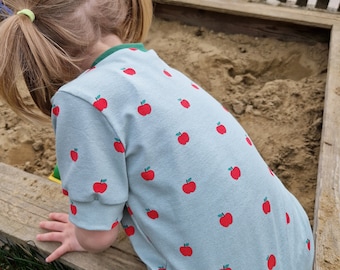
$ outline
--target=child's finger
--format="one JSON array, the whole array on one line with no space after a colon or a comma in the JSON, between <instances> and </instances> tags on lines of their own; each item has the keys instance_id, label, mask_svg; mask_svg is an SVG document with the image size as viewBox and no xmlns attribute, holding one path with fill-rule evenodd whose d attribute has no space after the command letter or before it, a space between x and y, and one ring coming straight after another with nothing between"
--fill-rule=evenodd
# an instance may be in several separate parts
<instances>
[{"instance_id":1,"label":"child's finger","mask_svg":"<svg viewBox=\"0 0 340 270\"><path fill-rule=\"evenodd\" d=\"M62 245L59 247L46 258L45 261L48 262L48 263L60 258L63 255L69 251L66 245Z\"/></svg>"},{"instance_id":2,"label":"child's finger","mask_svg":"<svg viewBox=\"0 0 340 270\"><path fill-rule=\"evenodd\" d=\"M62 243L64 239L64 236L59 232L50 232L46 233L38 234L36 237L37 240L43 242L58 242Z\"/></svg>"},{"instance_id":3,"label":"child's finger","mask_svg":"<svg viewBox=\"0 0 340 270\"><path fill-rule=\"evenodd\" d=\"M42 221L39 223L39 227L43 229L53 231L60 232L64 230L66 225L67 224L62 222L56 221Z\"/></svg>"},{"instance_id":4,"label":"child's finger","mask_svg":"<svg viewBox=\"0 0 340 270\"><path fill-rule=\"evenodd\" d=\"M49 218L52 220L58 221L66 223L68 222L68 214L64 213L57 213L53 212L49 214Z\"/></svg>"}]
</instances>

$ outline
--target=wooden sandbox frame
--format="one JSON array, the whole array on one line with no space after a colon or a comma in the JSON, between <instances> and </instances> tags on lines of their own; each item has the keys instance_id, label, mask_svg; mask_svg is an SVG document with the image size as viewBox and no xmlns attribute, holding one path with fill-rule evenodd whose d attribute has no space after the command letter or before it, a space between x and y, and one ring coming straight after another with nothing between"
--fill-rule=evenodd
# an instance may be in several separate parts
<instances>
[{"instance_id":1,"label":"wooden sandbox frame","mask_svg":"<svg viewBox=\"0 0 340 270\"><path fill-rule=\"evenodd\" d=\"M172 7L177 9L188 8L212 12L226 17L231 16L238 16L280 22L330 30L329 57L325 94L323 123L318 170L314 222L314 230L316 249L316 255L314 270L340 269L340 115L337 110L340 106L340 61L340 14L312 10L269 5L262 3L251 3L246 0L154 0L155 6ZM50 243L41 243L34 241L36 235L39 231L38 222L46 218L48 213L52 211L67 212L68 204L67 199L60 193L60 186L43 178L32 175L4 164L0 163L0 240L7 240L26 245L28 241L33 241L38 249L43 253L50 253L57 245ZM144 265L139 261L126 237L121 236L116 244L106 252L97 255L80 253L66 254L60 261L76 269L113 269L117 270L129 269L140 270L145 269ZM197 25L206 26L203 17L196 17ZM325 202L334 204L332 209L327 208ZM326 256L329 267L324 269ZM47 195L55 190L55 196Z\"/></svg>"}]
</instances>

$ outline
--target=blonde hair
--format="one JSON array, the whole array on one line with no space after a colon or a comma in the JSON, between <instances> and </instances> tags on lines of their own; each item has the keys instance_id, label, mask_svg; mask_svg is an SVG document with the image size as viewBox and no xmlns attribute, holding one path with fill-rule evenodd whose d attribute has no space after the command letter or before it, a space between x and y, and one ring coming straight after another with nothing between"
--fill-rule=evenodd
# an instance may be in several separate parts
<instances>
[{"instance_id":1,"label":"blonde hair","mask_svg":"<svg viewBox=\"0 0 340 270\"><path fill-rule=\"evenodd\" d=\"M3 3L13 11L13 15L7 17L0 24L0 95L18 115L31 120L41 120L50 115L51 111L50 99L62 85L77 77L81 71L79 65L98 38L110 34L116 34L124 43L141 42L145 39L152 21L152 0L43 0L39 1L27 0L23 1L15 0L8 0ZM25 14L15 14L22 9L29 9L36 15L33 23ZM34 102L34 107L26 99L30 96ZM43 113L37 113L36 107Z\"/></svg>"}]
</instances>

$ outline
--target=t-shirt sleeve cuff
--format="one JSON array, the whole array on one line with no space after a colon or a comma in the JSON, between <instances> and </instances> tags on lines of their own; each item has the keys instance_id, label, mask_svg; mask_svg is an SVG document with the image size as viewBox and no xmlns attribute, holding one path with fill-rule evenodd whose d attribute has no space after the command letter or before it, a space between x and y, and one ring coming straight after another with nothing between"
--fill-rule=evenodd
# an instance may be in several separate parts
<instances>
[{"instance_id":1,"label":"t-shirt sleeve cuff","mask_svg":"<svg viewBox=\"0 0 340 270\"><path fill-rule=\"evenodd\" d=\"M102 204L99 200L95 200L91 202L85 202L71 201L70 205L69 214L69 220L75 225L80 228L87 230L110 230L122 219L123 211L125 203L112 205Z\"/></svg>"}]
</instances>

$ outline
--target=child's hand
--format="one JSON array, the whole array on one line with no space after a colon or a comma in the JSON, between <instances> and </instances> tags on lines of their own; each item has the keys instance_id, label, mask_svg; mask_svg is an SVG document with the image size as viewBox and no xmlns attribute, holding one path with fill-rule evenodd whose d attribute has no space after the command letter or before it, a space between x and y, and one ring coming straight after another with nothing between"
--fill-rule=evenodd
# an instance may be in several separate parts
<instances>
[{"instance_id":1,"label":"child's hand","mask_svg":"<svg viewBox=\"0 0 340 270\"><path fill-rule=\"evenodd\" d=\"M39 226L43 229L49 230L50 232L38 234L36 238L38 241L49 242L60 242L62 246L60 246L46 258L46 262L51 262L59 258L66 253L74 251L86 251L79 243L76 236L75 231L76 227L70 221L69 223L68 214L62 213L49 213L49 220L40 222Z\"/></svg>"}]
</instances>

